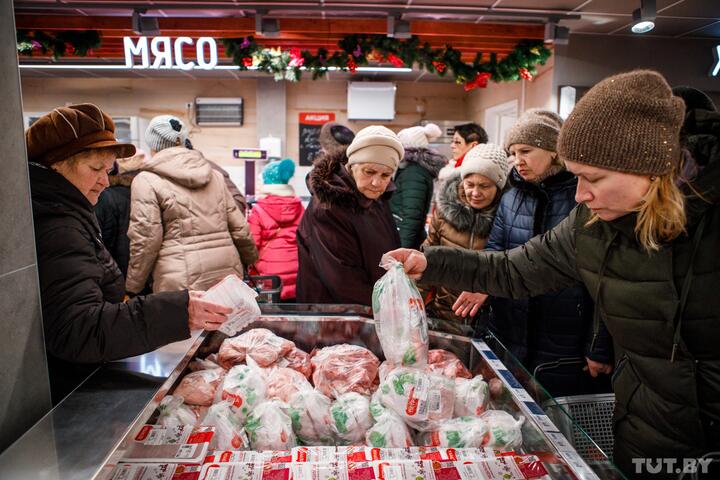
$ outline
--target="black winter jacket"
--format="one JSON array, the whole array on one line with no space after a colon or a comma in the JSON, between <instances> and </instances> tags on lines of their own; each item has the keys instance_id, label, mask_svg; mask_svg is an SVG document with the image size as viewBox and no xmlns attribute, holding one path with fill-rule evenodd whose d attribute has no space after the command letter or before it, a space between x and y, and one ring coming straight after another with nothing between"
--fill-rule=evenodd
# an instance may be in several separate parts
<instances>
[{"instance_id":1,"label":"black winter jacket","mask_svg":"<svg viewBox=\"0 0 720 480\"><path fill-rule=\"evenodd\" d=\"M130 185L135 173L119 175L110 179L110 186L102 192L94 209L101 229L101 238L105 246L116 262L123 275L126 276L130 257L128 232L130 216Z\"/></svg>"},{"instance_id":2,"label":"black winter jacket","mask_svg":"<svg viewBox=\"0 0 720 480\"><path fill-rule=\"evenodd\" d=\"M77 386L102 363L148 352L165 344L189 337L187 304L188 291L171 292L138 297L122 302L125 295L123 275L101 241L99 227L91 204L76 188L61 175L42 166L33 164L29 166L45 340L48 357L53 403L57 403Z\"/></svg>"}]
</instances>

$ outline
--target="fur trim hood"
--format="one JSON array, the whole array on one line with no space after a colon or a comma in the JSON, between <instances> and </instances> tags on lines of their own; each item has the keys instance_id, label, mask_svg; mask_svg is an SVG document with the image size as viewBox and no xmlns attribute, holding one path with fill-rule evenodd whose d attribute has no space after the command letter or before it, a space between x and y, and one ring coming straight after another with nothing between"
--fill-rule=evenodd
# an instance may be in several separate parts
<instances>
[{"instance_id":1,"label":"fur trim hood","mask_svg":"<svg viewBox=\"0 0 720 480\"><path fill-rule=\"evenodd\" d=\"M466 199L460 175L453 175L441 183L437 196L437 205L438 213L451 225L457 230L463 232L470 232L481 237L488 237L490 233L499 201L502 194L499 190L496 198L490 206L482 210L476 210L470 206Z\"/></svg>"},{"instance_id":2,"label":"fur trim hood","mask_svg":"<svg viewBox=\"0 0 720 480\"><path fill-rule=\"evenodd\" d=\"M433 178L437 178L442 168L448 164L448 159L433 149L421 148L406 148L404 157L403 158L399 165L399 169L402 169L406 167L411 163L416 163L426 169L431 174Z\"/></svg>"}]
</instances>

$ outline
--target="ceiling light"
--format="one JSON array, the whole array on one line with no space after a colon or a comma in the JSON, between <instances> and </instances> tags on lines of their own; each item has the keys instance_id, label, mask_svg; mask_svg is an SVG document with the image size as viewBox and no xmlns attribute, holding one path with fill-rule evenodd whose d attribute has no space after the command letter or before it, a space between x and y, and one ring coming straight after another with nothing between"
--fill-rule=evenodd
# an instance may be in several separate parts
<instances>
[{"instance_id":1,"label":"ceiling light","mask_svg":"<svg viewBox=\"0 0 720 480\"><path fill-rule=\"evenodd\" d=\"M393 16L387 16L387 36L391 38L404 39L408 39L412 36L410 28L410 22L402 20Z\"/></svg>"},{"instance_id":2,"label":"ceiling light","mask_svg":"<svg viewBox=\"0 0 720 480\"><path fill-rule=\"evenodd\" d=\"M641 0L641 7L633 11L633 24L631 28L632 32L640 34L649 32L655 27L656 9L656 0Z\"/></svg>"},{"instance_id":3,"label":"ceiling light","mask_svg":"<svg viewBox=\"0 0 720 480\"><path fill-rule=\"evenodd\" d=\"M544 39L545 43L551 43L557 45L567 45L569 41L569 28L560 26L554 22L550 22L545 25L545 32Z\"/></svg>"},{"instance_id":4,"label":"ceiling light","mask_svg":"<svg viewBox=\"0 0 720 480\"><path fill-rule=\"evenodd\" d=\"M139 35L147 36L160 35L161 33L159 28L158 19L155 17L151 17L141 16L141 13L145 13L145 10L134 10L132 16L132 28L133 32Z\"/></svg>"}]
</instances>

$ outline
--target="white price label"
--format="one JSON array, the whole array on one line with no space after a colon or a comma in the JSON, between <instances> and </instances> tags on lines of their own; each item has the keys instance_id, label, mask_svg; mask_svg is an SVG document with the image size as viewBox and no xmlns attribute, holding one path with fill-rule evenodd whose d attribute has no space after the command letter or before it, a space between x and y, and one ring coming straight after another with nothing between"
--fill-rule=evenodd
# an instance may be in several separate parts
<instances>
[{"instance_id":1,"label":"white price label","mask_svg":"<svg viewBox=\"0 0 720 480\"><path fill-rule=\"evenodd\" d=\"M526 402L534 402L534 400L526 390L522 389L513 389L513 391L520 401Z\"/></svg>"},{"instance_id":2,"label":"white price label","mask_svg":"<svg viewBox=\"0 0 720 480\"><path fill-rule=\"evenodd\" d=\"M495 369L500 370L507 370L506 366L499 360L495 359L488 359L487 361L489 365Z\"/></svg>"},{"instance_id":3,"label":"white price label","mask_svg":"<svg viewBox=\"0 0 720 480\"><path fill-rule=\"evenodd\" d=\"M185 444L180 447L175 455L175 458L180 459L190 459L195 457L195 452L198 446L197 444Z\"/></svg>"},{"instance_id":4,"label":"white price label","mask_svg":"<svg viewBox=\"0 0 720 480\"><path fill-rule=\"evenodd\" d=\"M533 415L533 418L537 421L543 431L547 432L558 432L558 428L554 424L547 415Z\"/></svg>"}]
</instances>

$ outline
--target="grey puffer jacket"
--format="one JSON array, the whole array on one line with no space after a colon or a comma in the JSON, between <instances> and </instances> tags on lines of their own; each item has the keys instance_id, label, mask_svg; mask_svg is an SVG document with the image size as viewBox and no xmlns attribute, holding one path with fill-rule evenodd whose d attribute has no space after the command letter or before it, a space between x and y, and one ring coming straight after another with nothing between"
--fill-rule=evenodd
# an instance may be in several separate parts
<instances>
[{"instance_id":1,"label":"grey puffer jacket","mask_svg":"<svg viewBox=\"0 0 720 480\"><path fill-rule=\"evenodd\" d=\"M187 289L205 290L230 273L243 277L244 267L257 261L258 253L247 222L226 186L223 176L212 168L199 151L178 147L174 147L159 152L133 180L131 194L131 216L128 236L130 240L130 260L126 282L128 292L140 292L151 273L153 292Z\"/></svg>"}]
</instances>

